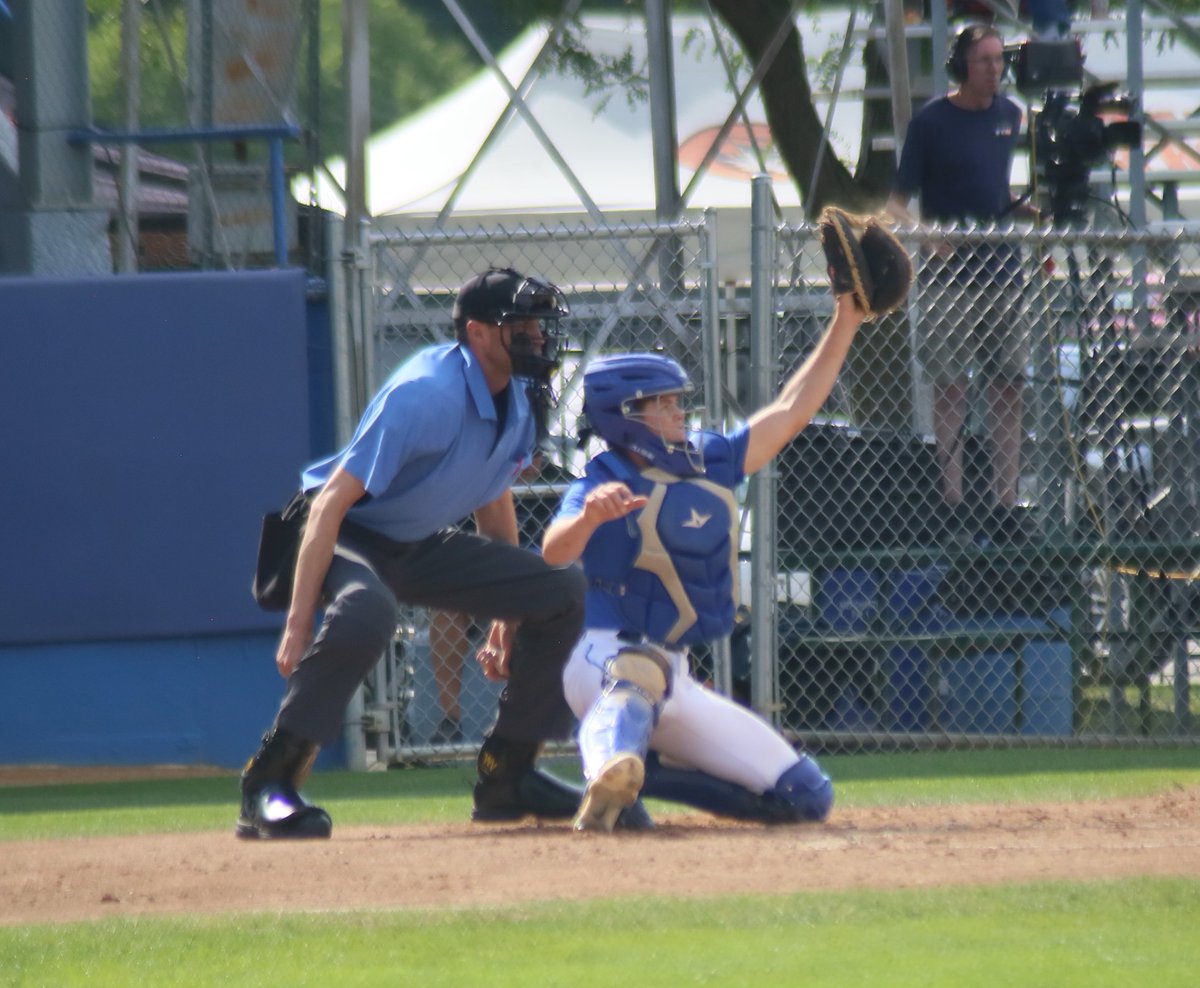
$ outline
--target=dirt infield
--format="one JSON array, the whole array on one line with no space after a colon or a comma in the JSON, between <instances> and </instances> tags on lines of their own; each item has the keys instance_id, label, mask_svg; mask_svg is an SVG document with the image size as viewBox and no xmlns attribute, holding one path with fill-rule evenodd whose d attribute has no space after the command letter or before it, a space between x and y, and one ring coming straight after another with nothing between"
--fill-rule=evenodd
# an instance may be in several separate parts
<instances>
[{"instance_id":1,"label":"dirt infield","mask_svg":"<svg viewBox=\"0 0 1200 988\"><path fill-rule=\"evenodd\" d=\"M302 843L238 841L231 832L14 842L0 845L0 924L70 921L151 914L512 905L523 902L642 895L692 896L855 888L894 888L1136 876L1200 876L1200 788L1179 788L1152 798L1068 804L935 806L838 810L825 825L767 829L688 816L664 817L656 832L607 836L573 834L566 825L477 825L335 828L332 840Z\"/></svg>"}]
</instances>

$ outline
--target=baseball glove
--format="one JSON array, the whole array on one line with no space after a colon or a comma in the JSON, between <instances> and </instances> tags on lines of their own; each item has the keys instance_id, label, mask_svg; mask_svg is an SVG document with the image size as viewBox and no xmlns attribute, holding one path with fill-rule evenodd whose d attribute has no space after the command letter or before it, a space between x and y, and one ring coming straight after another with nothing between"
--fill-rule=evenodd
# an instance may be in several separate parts
<instances>
[{"instance_id":1,"label":"baseball glove","mask_svg":"<svg viewBox=\"0 0 1200 988\"><path fill-rule=\"evenodd\" d=\"M890 313L905 301L913 278L913 271L910 257L900 242L877 217L852 214L837 207L824 208L819 218L821 241L835 295L851 293L868 321Z\"/></svg>"}]
</instances>

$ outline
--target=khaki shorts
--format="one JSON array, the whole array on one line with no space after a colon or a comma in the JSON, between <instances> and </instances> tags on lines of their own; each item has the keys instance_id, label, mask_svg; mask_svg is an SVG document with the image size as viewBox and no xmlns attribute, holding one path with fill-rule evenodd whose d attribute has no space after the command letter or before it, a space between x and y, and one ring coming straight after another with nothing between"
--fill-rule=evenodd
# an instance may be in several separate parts
<instances>
[{"instance_id":1,"label":"khaki shorts","mask_svg":"<svg viewBox=\"0 0 1200 988\"><path fill-rule=\"evenodd\" d=\"M1023 305L1023 280L1019 274L1005 274L972 279L968 283L932 269L932 264L923 274L921 292L923 305L917 333L917 357L926 374L936 383L948 384L974 371L989 379L1022 377L1030 360L1029 333Z\"/></svg>"}]
</instances>

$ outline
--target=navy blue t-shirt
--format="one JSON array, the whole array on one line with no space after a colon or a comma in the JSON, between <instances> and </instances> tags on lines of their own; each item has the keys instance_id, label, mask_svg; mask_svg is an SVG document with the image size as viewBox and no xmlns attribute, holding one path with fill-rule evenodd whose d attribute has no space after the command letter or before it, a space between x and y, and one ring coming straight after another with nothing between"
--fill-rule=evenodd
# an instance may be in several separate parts
<instances>
[{"instance_id":1,"label":"navy blue t-shirt","mask_svg":"<svg viewBox=\"0 0 1200 988\"><path fill-rule=\"evenodd\" d=\"M1020 133L1021 109L1005 96L995 96L989 109L968 111L955 106L946 95L927 102L911 120L893 187L903 197L919 196L921 220L933 223L986 223L997 219L1008 209L1011 201L1010 176L1013 154Z\"/></svg>"}]
</instances>

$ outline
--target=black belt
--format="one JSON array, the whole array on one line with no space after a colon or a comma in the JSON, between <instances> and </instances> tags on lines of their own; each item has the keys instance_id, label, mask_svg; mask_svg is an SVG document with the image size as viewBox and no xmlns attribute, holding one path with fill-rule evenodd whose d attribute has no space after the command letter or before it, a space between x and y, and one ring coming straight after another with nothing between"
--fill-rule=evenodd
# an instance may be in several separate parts
<instances>
[{"instance_id":1,"label":"black belt","mask_svg":"<svg viewBox=\"0 0 1200 988\"><path fill-rule=\"evenodd\" d=\"M383 553L392 558L403 558L430 540L439 536L440 532L415 541L402 542L347 519L343 519L339 532L339 541L344 535L350 541L369 549Z\"/></svg>"}]
</instances>

